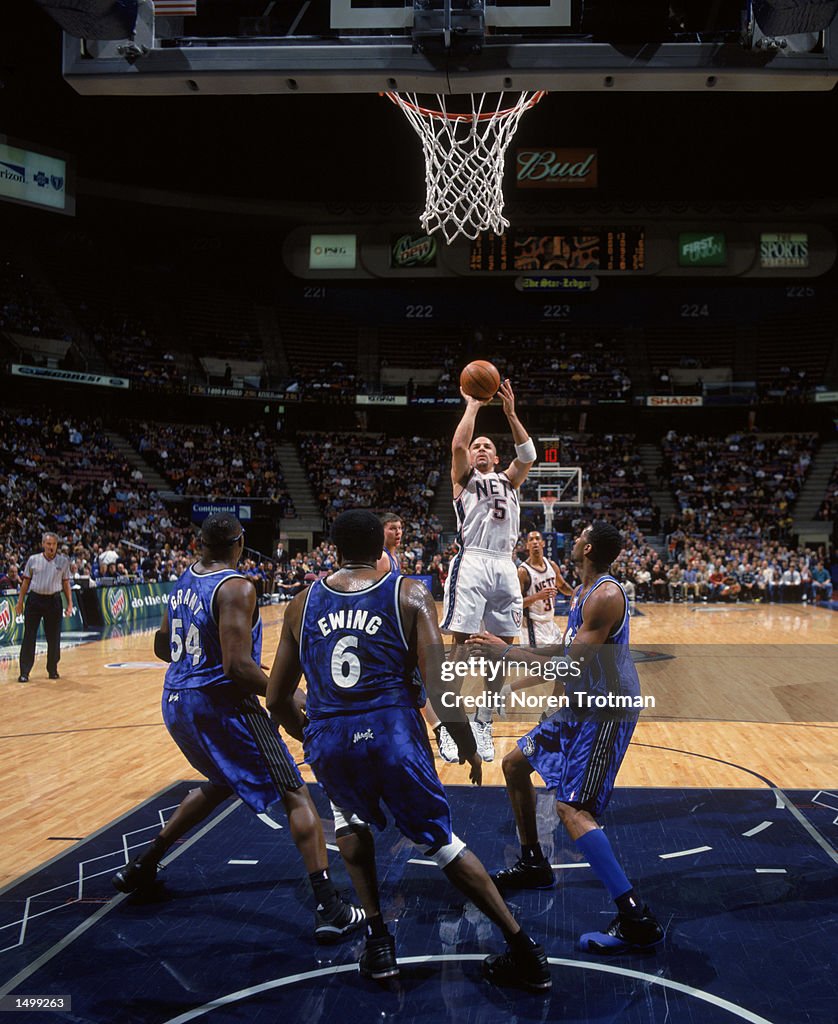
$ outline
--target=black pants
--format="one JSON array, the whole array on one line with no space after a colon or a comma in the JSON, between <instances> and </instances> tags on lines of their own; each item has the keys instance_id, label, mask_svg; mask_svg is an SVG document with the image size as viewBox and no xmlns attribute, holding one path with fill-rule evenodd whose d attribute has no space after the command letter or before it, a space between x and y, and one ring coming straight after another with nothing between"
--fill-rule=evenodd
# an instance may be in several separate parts
<instances>
[{"instance_id":1,"label":"black pants","mask_svg":"<svg viewBox=\"0 0 838 1024\"><path fill-rule=\"evenodd\" d=\"M24 634L20 652L20 675L29 675L35 660L36 639L39 625L43 621L47 644L47 669L48 675L57 672L60 655L60 639L63 605L60 593L45 595L29 592L27 596L24 611Z\"/></svg>"}]
</instances>

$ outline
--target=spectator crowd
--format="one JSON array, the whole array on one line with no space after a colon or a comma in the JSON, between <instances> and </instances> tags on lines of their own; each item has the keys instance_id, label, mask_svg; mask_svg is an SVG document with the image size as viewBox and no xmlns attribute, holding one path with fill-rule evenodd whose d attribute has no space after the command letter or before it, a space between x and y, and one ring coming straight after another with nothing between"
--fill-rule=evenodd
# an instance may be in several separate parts
<instances>
[{"instance_id":1,"label":"spectator crowd","mask_svg":"<svg viewBox=\"0 0 838 1024\"><path fill-rule=\"evenodd\" d=\"M791 509L807 475L817 445L813 434L701 436L670 431L662 440L659 480L670 485L677 510L663 522L663 542L648 542L660 523L633 435L566 435L561 438L562 463L582 466L584 503L577 508L557 510L556 528L572 534L593 517L607 517L624 533L625 545L614 566L636 602L819 602L832 598L830 551L794 544ZM0 590L17 590L26 556L39 549L43 531L54 531L71 560L71 573L79 585L176 579L195 557L195 528L175 503L166 503L113 445L101 420L6 410L0 416L4 444L0 456ZM398 513L404 525L401 565L403 572L428 576L438 599L456 547L447 541L431 504L448 465L448 438L391 437L381 434L311 432L299 435L297 446L322 512L324 533L338 512L356 506ZM285 519L293 512L274 444L259 427L201 426L137 422L129 430L138 453L165 475L177 493L216 497L263 497L281 506ZM335 548L325 540L306 552L248 553L241 570L253 580L262 601L288 599L338 564ZM525 507L517 561L527 557L523 542L526 530L541 522ZM834 473L820 515L829 518L837 487ZM561 568L569 582L576 583L574 568L566 558Z\"/></svg>"}]
</instances>

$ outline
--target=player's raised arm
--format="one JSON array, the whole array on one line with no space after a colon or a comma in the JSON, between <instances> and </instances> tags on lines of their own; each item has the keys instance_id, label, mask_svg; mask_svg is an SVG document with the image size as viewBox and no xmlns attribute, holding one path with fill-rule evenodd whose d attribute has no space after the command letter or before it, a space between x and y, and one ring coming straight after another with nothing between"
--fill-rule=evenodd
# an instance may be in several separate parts
<instances>
[{"instance_id":1,"label":"player's raised arm","mask_svg":"<svg viewBox=\"0 0 838 1024\"><path fill-rule=\"evenodd\" d=\"M300 705L294 698L302 675L302 669L299 658L299 638L306 591L302 591L289 603L284 619L280 639L267 686L266 701L267 707L275 722L296 739L302 741L306 720Z\"/></svg>"},{"instance_id":2,"label":"player's raised arm","mask_svg":"<svg viewBox=\"0 0 838 1024\"><path fill-rule=\"evenodd\" d=\"M506 471L506 476L513 488L519 488L523 483L536 459L535 445L515 412L515 398L509 378L503 380L497 394L501 397L504 412L510 425L513 440L516 450L516 456L510 464Z\"/></svg>"},{"instance_id":3,"label":"player's raised arm","mask_svg":"<svg viewBox=\"0 0 838 1024\"><path fill-rule=\"evenodd\" d=\"M452 438L452 452L451 475L452 483L455 488L464 486L471 469L469 454L469 448L474 432L476 417L481 406L486 404L492 399L480 400L466 394L461 387L461 393L466 403L466 407Z\"/></svg>"},{"instance_id":4,"label":"player's raised arm","mask_svg":"<svg viewBox=\"0 0 838 1024\"><path fill-rule=\"evenodd\" d=\"M257 604L256 591L252 583L239 577L229 577L216 590L215 603L224 674L245 692L265 696L267 677L253 658L253 641L252 632Z\"/></svg>"}]
</instances>

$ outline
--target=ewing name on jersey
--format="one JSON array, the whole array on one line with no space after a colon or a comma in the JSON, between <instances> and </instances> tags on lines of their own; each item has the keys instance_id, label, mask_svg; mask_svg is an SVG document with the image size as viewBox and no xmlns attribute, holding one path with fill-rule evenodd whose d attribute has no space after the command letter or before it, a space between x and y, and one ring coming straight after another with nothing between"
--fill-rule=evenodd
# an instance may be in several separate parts
<instances>
[{"instance_id":1,"label":"ewing name on jersey","mask_svg":"<svg viewBox=\"0 0 838 1024\"><path fill-rule=\"evenodd\" d=\"M217 589L231 577L247 579L236 570L222 569L202 574L196 573L191 566L180 577L169 595L167 603L171 659L165 678L165 686L170 689L190 689L220 684L233 684L225 674L214 601ZM260 663L262 640L262 624L257 609L253 626L251 655L256 663Z\"/></svg>"},{"instance_id":2,"label":"ewing name on jersey","mask_svg":"<svg viewBox=\"0 0 838 1024\"><path fill-rule=\"evenodd\" d=\"M464 486L454 501L458 530L458 541L462 549L493 555L503 555L511 557L517 540L519 530L520 508L518 492L509 481L505 472L480 473L473 468Z\"/></svg>"},{"instance_id":3,"label":"ewing name on jersey","mask_svg":"<svg viewBox=\"0 0 838 1024\"><path fill-rule=\"evenodd\" d=\"M300 660L307 682L306 713L311 722L324 718L393 706L416 708L424 703L421 687L415 680L413 666L406 657L408 646L403 629L399 603L404 577L390 571L370 587L359 591L341 592L329 587L325 578L313 583L306 597L300 634Z\"/></svg>"}]
</instances>

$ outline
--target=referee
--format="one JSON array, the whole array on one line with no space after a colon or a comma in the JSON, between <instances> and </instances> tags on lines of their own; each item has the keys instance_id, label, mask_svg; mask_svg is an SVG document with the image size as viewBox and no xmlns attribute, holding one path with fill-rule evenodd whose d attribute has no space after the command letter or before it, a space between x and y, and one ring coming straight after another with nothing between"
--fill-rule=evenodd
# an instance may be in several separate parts
<instances>
[{"instance_id":1,"label":"referee","mask_svg":"<svg viewBox=\"0 0 838 1024\"><path fill-rule=\"evenodd\" d=\"M24 611L24 634L20 652L20 669L19 682L26 683L35 660L36 638L39 625L43 619L47 643L47 671L50 679L59 679L58 664L60 657L60 637L62 612L61 589L67 597L67 617L74 613L68 557L58 553L58 536L50 531L42 535L43 553L29 556L22 577L22 583L16 606L16 614L20 615L24 608L24 600L29 592Z\"/></svg>"}]
</instances>

